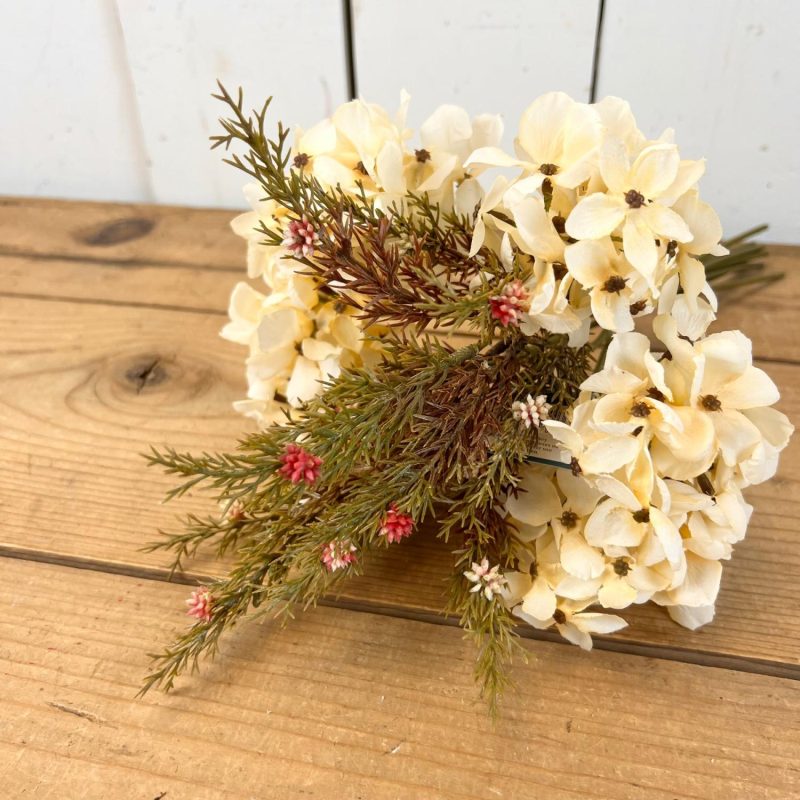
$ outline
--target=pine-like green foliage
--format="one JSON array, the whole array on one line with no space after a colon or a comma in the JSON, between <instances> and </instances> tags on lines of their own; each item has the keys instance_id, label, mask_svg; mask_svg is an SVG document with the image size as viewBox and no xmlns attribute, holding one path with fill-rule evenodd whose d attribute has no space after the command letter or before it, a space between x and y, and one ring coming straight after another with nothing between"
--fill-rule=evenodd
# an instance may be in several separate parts
<instances>
[{"instance_id":1,"label":"pine-like green foliage","mask_svg":"<svg viewBox=\"0 0 800 800\"><path fill-rule=\"evenodd\" d=\"M264 130L266 107L249 117L243 112L241 91L236 100L221 87L219 98L231 108L232 116L221 121L225 134L213 138L214 146L244 143L248 153L228 160L260 183L265 193L294 214L311 220L321 237L312 262L301 258L299 268L317 277L321 292L355 307L366 321L387 327L383 361L375 367L344 370L299 416L244 439L234 453L194 455L153 449L148 461L182 480L169 496L173 498L199 486L211 490L224 505L236 503L241 512L231 517L187 518L182 534L166 535L149 549L171 550L175 570L201 546L214 545L220 553L235 552L235 565L229 575L209 586L214 599L211 620L197 622L157 657L141 692L158 685L169 690L178 674L197 665L200 655L216 653L221 634L247 616L291 616L295 607L312 605L361 568L360 561L343 570L328 572L321 560L322 549L333 540L354 543L360 557L387 542L379 533L382 520L392 502L419 523L434 518L440 536L452 545L454 556L448 613L456 615L477 644L476 676L493 710L508 679L505 667L515 651L514 620L500 599L473 593L462 572L485 557L502 569L514 567L510 547L513 531L500 510L503 497L514 490L522 463L536 441L536 428L527 429L511 418L512 403L530 394L547 396L555 418L565 418L583 381L601 359L606 337L579 349L569 347L565 336L544 334L527 338L516 329L500 329L490 316L488 299L507 281L529 276L533 261L518 253L510 273L487 248L468 258L472 221L442 212L424 198L408 197L404 206L384 215L365 198L328 190L290 165L286 130L279 126L276 140L268 140ZM323 460L320 479L312 485L292 484L278 473L286 446L296 443ZM468 334L459 345L445 343L433 331L444 325ZM264 228L265 242L279 244L279 234ZM725 269L708 266L713 276L728 275Z\"/></svg>"}]
</instances>

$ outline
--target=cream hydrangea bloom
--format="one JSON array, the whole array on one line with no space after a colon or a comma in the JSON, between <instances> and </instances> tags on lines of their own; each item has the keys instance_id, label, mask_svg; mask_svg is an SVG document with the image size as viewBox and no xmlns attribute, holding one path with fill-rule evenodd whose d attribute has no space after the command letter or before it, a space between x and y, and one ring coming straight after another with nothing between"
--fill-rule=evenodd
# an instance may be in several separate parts
<instances>
[{"instance_id":1,"label":"cream hydrangea bloom","mask_svg":"<svg viewBox=\"0 0 800 800\"><path fill-rule=\"evenodd\" d=\"M734 545L744 537L752 509L742 496L741 487L770 477L793 429L784 415L770 407L779 397L773 382L752 361L750 342L738 331L721 332L691 342L679 336L675 319L661 315L653 325L669 354L652 351L647 337L634 332L616 334L608 348L604 368L586 380L569 424L547 419L542 425L571 452L573 475L564 470L525 469L518 494L505 504L522 533L517 542L519 564L534 564L512 578L506 600L517 615L538 627L555 626L573 640L586 642L585 636L548 614L598 607L620 609L650 600L667 607L674 621L693 628L712 620L722 572L721 561L730 558ZM574 485L582 485L578 495L592 499L589 505L576 503Z\"/></svg>"},{"instance_id":2,"label":"cream hydrangea bloom","mask_svg":"<svg viewBox=\"0 0 800 800\"><path fill-rule=\"evenodd\" d=\"M692 233L683 218L671 207L682 193L676 184L684 182L685 178L680 172L680 157L676 146L668 143L654 144L644 148L632 162L623 142L609 138L604 144L599 165L601 175L607 187L607 191L591 194L580 201L567 221L566 228L569 235L577 239L598 239L608 236L621 227L623 247L627 259L647 278L653 279L658 262L658 247L655 240L661 238L682 243L692 241ZM697 180L702 172L699 168L691 175Z\"/></svg>"},{"instance_id":3,"label":"cream hydrangea bloom","mask_svg":"<svg viewBox=\"0 0 800 800\"><path fill-rule=\"evenodd\" d=\"M423 193L446 214L453 211L473 229L467 258L478 262L473 288L481 288L487 276L499 281L497 296L513 284L516 308L501 324L518 324L521 335L566 334L572 347L583 345L596 325L613 334L602 368L585 381L568 420L540 419L541 424L569 453L572 462L564 468L527 465L504 504L513 534L509 564L478 563L467 576L489 601L497 595L521 619L540 629L554 627L568 640L589 650L593 634L609 634L626 625L620 616L602 613L653 600L681 624L694 629L712 619L724 562L744 536L752 510L741 489L772 477L794 427L773 406L779 394L772 380L752 362L751 342L737 330L705 335L718 307L701 258L725 254L719 218L697 191L705 162L682 159L670 130L650 141L639 129L627 103L613 96L588 106L557 92L540 97L522 113L513 155L500 149L503 127L497 115L470 116L458 106L442 105L422 124L416 144L405 122L409 99L404 92L396 115L362 100L353 100L307 131L297 130L289 165L329 187L364 195L384 212L407 205L407 195ZM322 292L314 278L303 274L289 246L265 244L264 228L279 240L295 218L252 186L245 191L252 208L231 224L248 241L248 277L264 281L265 292L241 282L233 290L224 337L247 347L248 396L235 406L264 425L279 420L286 406L300 409L343 369L380 359L380 344L369 337L355 311L337 302L335 287ZM639 317L652 312L659 345L634 330ZM313 262L317 232L310 228L304 257ZM492 167L507 171L488 181L482 173Z\"/></svg>"},{"instance_id":4,"label":"cream hydrangea bloom","mask_svg":"<svg viewBox=\"0 0 800 800\"><path fill-rule=\"evenodd\" d=\"M600 142L601 130L599 119L589 106L576 102L563 92L552 92L539 98L526 109L520 121L518 136L515 142L518 157L511 157L499 148L487 146L478 149L470 155L466 165L506 167L520 167L528 178L530 187L537 188L547 178L554 185L570 189L574 188L590 178L594 153Z\"/></svg>"},{"instance_id":5,"label":"cream hydrangea bloom","mask_svg":"<svg viewBox=\"0 0 800 800\"><path fill-rule=\"evenodd\" d=\"M364 335L380 333L376 328L366 332L355 311L317 293L317 280L303 273L289 246L266 243L265 229L283 240L293 216L273 200L264 200L262 188L252 183L244 189L253 210L233 219L232 228L248 242L248 278L261 278L268 290L264 293L243 282L234 287L229 307L230 321L222 331L223 337L248 347L247 367L248 395L234 407L265 425L279 421L286 406L299 409L320 391L325 381L337 377L341 369L374 362L380 356L380 345ZM403 92L398 112L393 116L379 106L359 99L342 105L330 117L307 130L297 129L288 167L312 176L323 185L357 193L362 190L383 209L402 202L409 192L423 193L446 209L452 208L461 187L461 201L480 199L482 191L462 163L475 148L497 145L502 135L502 123L498 115L483 115L471 120L465 111L455 106L441 106L420 128L421 146L413 148L405 120L410 97ZM313 260L313 253L304 251L304 258Z\"/></svg>"}]
</instances>

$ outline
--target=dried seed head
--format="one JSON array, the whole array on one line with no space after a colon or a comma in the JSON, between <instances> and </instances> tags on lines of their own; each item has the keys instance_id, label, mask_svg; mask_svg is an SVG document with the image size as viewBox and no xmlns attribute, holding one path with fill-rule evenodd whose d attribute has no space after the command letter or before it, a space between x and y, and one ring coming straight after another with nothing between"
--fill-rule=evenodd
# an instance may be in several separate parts
<instances>
[{"instance_id":1,"label":"dried seed head","mask_svg":"<svg viewBox=\"0 0 800 800\"><path fill-rule=\"evenodd\" d=\"M643 402L638 402L633 404L631 408L631 415L638 418L646 418L651 412L651 407L647 403Z\"/></svg>"},{"instance_id":2,"label":"dried seed head","mask_svg":"<svg viewBox=\"0 0 800 800\"><path fill-rule=\"evenodd\" d=\"M293 164L296 168L301 169L305 167L309 162L309 156L304 153L298 153L293 160Z\"/></svg>"},{"instance_id":3,"label":"dried seed head","mask_svg":"<svg viewBox=\"0 0 800 800\"><path fill-rule=\"evenodd\" d=\"M645 300L640 300L630 305L630 312L633 317L637 315L646 309L647 304Z\"/></svg>"},{"instance_id":4,"label":"dried seed head","mask_svg":"<svg viewBox=\"0 0 800 800\"><path fill-rule=\"evenodd\" d=\"M629 573L630 569L630 565L624 558L620 557L614 561L613 566L614 571L617 575L621 577L625 577Z\"/></svg>"},{"instance_id":5,"label":"dried seed head","mask_svg":"<svg viewBox=\"0 0 800 800\"><path fill-rule=\"evenodd\" d=\"M570 510L565 510L560 517L560 521L563 526L569 529L573 528L577 525L578 517L576 513Z\"/></svg>"},{"instance_id":6,"label":"dried seed head","mask_svg":"<svg viewBox=\"0 0 800 800\"><path fill-rule=\"evenodd\" d=\"M539 169L540 173L547 176L551 176L557 174L560 168L556 165L551 163L547 163L540 165Z\"/></svg>"},{"instance_id":7,"label":"dried seed head","mask_svg":"<svg viewBox=\"0 0 800 800\"><path fill-rule=\"evenodd\" d=\"M415 150L415 155L417 162L424 164L431 159L431 153L426 149L423 148Z\"/></svg>"},{"instance_id":8,"label":"dried seed head","mask_svg":"<svg viewBox=\"0 0 800 800\"><path fill-rule=\"evenodd\" d=\"M645 199L643 195L635 189L631 189L626 193L624 198L629 207L633 209L639 208L645 203Z\"/></svg>"},{"instance_id":9,"label":"dried seed head","mask_svg":"<svg viewBox=\"0 0 800 800\"><path fill-rule=\"evenodd\" d=\"M632 514L634 520L638 523L646 523L650 521L650 513L649 509L643 508L636 511Z\"/></svg>"},{"instance_id":10,"label":"dried seed head","mask_svg":"<svg viewBox=\"0 0 800 800\"><path fill-rule=\"evenodd\" d=\"M715 395L705 395L700 398L701 406L706 410L712 412L719 411L722 407L721 401Z\"/></svg>"},{"instance_id":11,"label":"dried seed head","mask_svg":"<svg viewBox=\"0 0 800 800\"><path fill-rule=\"evenodd\" d=\"M611 293L615 293L619 294L626 286L626 279L618 275L613 275L606 280L602 287L602 290Z\"/></svg>"}]
</instances>

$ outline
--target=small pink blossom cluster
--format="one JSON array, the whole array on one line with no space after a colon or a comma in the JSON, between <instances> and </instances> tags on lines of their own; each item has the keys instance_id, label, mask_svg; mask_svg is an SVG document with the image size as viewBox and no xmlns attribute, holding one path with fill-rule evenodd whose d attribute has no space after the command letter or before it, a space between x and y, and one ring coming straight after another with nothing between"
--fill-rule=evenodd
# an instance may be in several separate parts
<instances>
[{"instance_id":1,"label":"small pink blossom cluster","mask_svg":"<svg viewBox=\"0 0 800 800\"><path fill-rule=\"evenodd\" d=\"M282 243L293 255L298 256L308 257L313 254L316 241L316 235L314 226L310 223L305 215L299 220L293 220L288 223Z\"/></svg>"},{"instance_id":2,"label":"small pink blossom cluster","mask_svg":"<svg viewBox=\"0 0 800 800\"><path fill-rule=\"evenodd\" d=\"M402 539L411 535L413 531L414 523L412 516L398 511L397 503L392 502L388 510L381 523L380 534L386 536L388 542L393 543L401 541Z\"/></svg>"},{"instance_id":3,"label":"small pink blossom cluster","mask_svg":"<svg viewBox=\"0 0 800 800\"><path fill-rule=\"evenodd\" d=\"M187 608L187 615L194 617L205 622L211 621L211 610L214 599L207 587L201 587L193 591L190 597L186 602Z\"/></svg>"},{"instance_id":4,"label":"small pink blossom cluster","mask_svg":"<svg viewBox=\"0 0 800 800\"><path fill-rule=\"evenodd\" d=\"M478 592L482 591L487 600L492 600L494 596L500 594L507 585L508 581L500 572L500 567L497 565L490 567L487 558L483 558L480 563L473 562L470 570L463 572L464 576L471 582L475 584L470 590L470 592Z\"/></svg>"},{"instance_id":5,"label":"small pink blossom cluster","mask_svg":"<svg viewBox=\"0 0 800 800\"><path fill-rule=\"evenodd\" d=\"M504 328L510 325L519 325L519 316L528 309L530 300L529 294L520 280L514 280L505 286L500 294L489 299L492 318L497 319Z\"/></svg>"},{"instance_id":6,"label":"small pink blossom cluster","mask_svg":"<svg viewBox=\"0 0 800 800\"><path fill-rule=\"evenodd\" d=\"M548 419L551 407L545 395L539 395L534 398L530 393L524 401L517 401L512 404L512 410L513 418L523 423L527 429L533 426L538 428L541 421Z\"/></svg>"},{"instance_id":7,"label":"small pink blossom cluster","mask_svg":"<svg viewBox=\"0 0 800 800\"><path fill-rule=\"evenodd\" d=\"M326 545L323 549L321 559L330 573L343 568L357 560L356 554L356 547L348 540L333 540Z\"/></svg>"},{"instance_id":8,"label":"small pink blossom cluster","mask_svg":"<svg viewBox=\"0 0 800 800\"><path fill-rule=\"evenodd\" d=\"M310 453L300 446L295 444L288 444L280 459L282 464L278 471L280 475L289 480L294 484L304 481L308 484L313 484L319 477L322 459Z\"/></svg>"}]
</instances>

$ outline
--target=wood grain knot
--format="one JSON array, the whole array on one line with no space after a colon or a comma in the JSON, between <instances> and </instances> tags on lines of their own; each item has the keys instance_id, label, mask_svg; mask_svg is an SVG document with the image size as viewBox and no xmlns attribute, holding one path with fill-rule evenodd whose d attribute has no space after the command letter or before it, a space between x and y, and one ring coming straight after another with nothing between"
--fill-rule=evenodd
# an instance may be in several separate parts
<instances>
[{"instance_id":1,"label":"wood grain knot","mask_svg":"<svg viewBox=\"0 0 800 800\"><path fill-rule=\"evenodd\" d=\"M152 231L156 224L154 220L141 217L130 217L101 225L78 233L76 237L79 241L92 246L109 246L123 243L143 237Z\"/></svg>"},{"instance_id":2,"label":"wood grain knot","mask_svg":"<svg viewBox=\"0 0 800 800\"><path fill-rule=\"evenodd\" d=\"M136 392L140 395L145 389L157 386L163 383L168 379L169 375L160 357L156 356L143 356L125 371L125 379Z\"/></svg>"}]
</instances>

